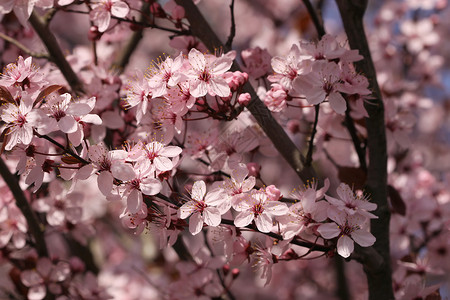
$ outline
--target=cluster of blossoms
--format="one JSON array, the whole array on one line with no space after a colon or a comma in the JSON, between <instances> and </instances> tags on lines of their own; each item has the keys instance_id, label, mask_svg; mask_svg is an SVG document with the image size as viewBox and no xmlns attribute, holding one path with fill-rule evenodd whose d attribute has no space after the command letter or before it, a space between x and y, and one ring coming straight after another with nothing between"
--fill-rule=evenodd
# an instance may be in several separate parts
<instances>
[{"instance_id":1,"label":"cluster of blossoms","mask_svg":"<svg viewBox=\"0 0 450 300\"><path fill-rule=\"evenodd\" d=\"M347 109L347 99L352 95L354 100L362 100L370 94L367 78L355 72L352 63L363 58L356 50L349 50L340 45L332 35L325 35L317 44L304 42L292 46L287 56L277 56L272 59L271 64L274 74L269 76L268 80L273 84L263 101L272 112L280 112L286 107L289 101L304 99L311 105L317 105L323 102L328 102L333 110L339 114L343 114Z\"/></svg>"},{"instance_id":2,"label":"cluster of blossoms","mask_svg":"<svg viewBox=\"0 0 450 300\"><path fill-rule=\"evenodd\" d=\"M0 248L1 256L0 296L39 299L203 299L261 293L275 287L281 298L330 298L334 293L329 262L319 256L368 260L364 251L355 253L355 246L372 247L376 237L370 233L370 221L377 218L377 205L362 191L367 172L368 130L364 105L373 104L368 78L356 71L353 63L364 59L356 50L350 50L333 35L325 35L316 43L302 41L276 50L288 55L272 57L267 49L256 47L241 51L242 71L235 71L236 51L208 53L204 45L190 35L183 7L171 1L97 0L86 1L12 0L0 3L0 27L23 48L0 41L0 64L5 67L0 77ZM389 160L389 208L391 212L391 250L395 297L410 300L439 292L445 298L448 285L450 243L450 194L445 170L438 176L428 171L420 147L409 149L411 131L436 132L449 112L444 104L438 110L423 90L434 84L442 86L439 69L444 63L436 48L441 34L438 20L427 19L395 21L405 16L405 7L441 10L443 4L410 0L404 6L393 4L376 18L380 26L372 40L384 100ZM88 37L95 47L78 46L65 58L79 81L76 85L52 64L25 58L27 38L35 34L15 23L33 27L38 14L31 16L34 7L53 10L48 16L48 23L59 13L84 14L91 21ZM146 27L164 29L173 24L170 46L179 52L154 61L148 69L132 71L121 64L116 41L125 41L131 30L140 32ZM321 165L321 176L285 197L298 180L279 158L273 132L279 124L284 126L298 149L308 149L306 164ZM281 6L272 2L273 15L287 15ZM365 286L357 276L347 279L357 286ZM255 280L247 273L252 266L260 276ZM401 35L397 40L388 35L396 30ZM345 265L353 271L361 272L351 264ZM112 70L116 63L125 70ZM439 121L427 123L429 116ZM405 66L398 63L403 54ZM392 78L408 77L405 82ZM384 213L378 221L387 221ZM266 289L248 288L265 285ZM289 145L281 136L281 144Z\"/></svg>"}]
</instances>

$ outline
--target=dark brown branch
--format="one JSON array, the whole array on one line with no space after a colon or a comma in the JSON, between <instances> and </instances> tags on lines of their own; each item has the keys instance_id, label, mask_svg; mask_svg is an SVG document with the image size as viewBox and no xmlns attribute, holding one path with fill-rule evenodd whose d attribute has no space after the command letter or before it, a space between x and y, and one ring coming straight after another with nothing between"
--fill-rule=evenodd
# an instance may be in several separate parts
<instances>
[{"instance_id":1,"label":"dark brown branch","mask_svg":"<svg viewBox=\"0 0 450 300\"><path fill-rule=\"evenodd\" d=\"M40 256L48 256L48 253L44 236L44 233L42 229L42 225L39 223L37 218L34 212L31 208L28 201L25 196L19 184L17 179L9 170L1 157L0 159L0 173L15 198L17 207L18 207L26 219L28 224L28 228L31 234L35 240L36 249Z\"/></svg>"},{"instance_id":2,"label":"dark brown branch","mask_svg":"<svg viewBox=\"0 0 450 300\"><path fill-rule=\"evenodd\" d=\"M29 19L29 21L36 32L46 47L50 56L52 60L58 67L72 89L76 93L82 93L83 91L82 84L77 76L67 61L55 37L48 27L45 23L40 16L38 16L34 10Z\"/></svg>"},{"instance_id":3,"label":"dark brown branch","mask_svg":"<svg viewBox=\"0 0 450 300\"><path fill-rule=\"evenodd\" d=\"M123 72L125 68L128 63L131 56L136 49L139 43L143 37L143 28L140 28L133 32L131 37L121 52L119 56L112 65L118 68L120 72ZM143 15L149 13L150 2L144 2L141 8L141 14L138 19L139 23L144 21L144 17Z\"/></svg>"},{"instance_id":4,"label":"dark brown branch","mask_svg":"<svg viewBox=\"0 0 450 300\"><path fill-rule=\"evenodd\" d=\"M389 245L389 229L390 213L387 200L387 157L384 112L384 107L379 87L376 78L376 74L365 34L363 23L363 18L368 0L336 0L350 45L351 49L358 49L364 59L355 63L357 71L363 73L368 79L373 98L369 103L365 103L365 107L369 115L366 119L366 125L368 136L369 162L368 171L367 192L371 194L372 201L377 204L377 209L374 213L380 218L371 220L371 232L376 237L376 241L373 247L382 257L384 261L382 268L378 268L375 270L365 269L368 278L369 292L369 299L394 299L392 285Z\"/></svg>"},{"instance_id":5,"label":"dark brown branch","mask_svg":"<svg viewBox=\"0 0 450 300\"><path fill-rule=\"evenodd\" d=\"M235 22L234 9L234 0L231 0L230 8L231 20L231 25L230 32L229 36L225 45L226 48L231 49L233 40L235 36L236 26Z\"/></svg>"}]
</instances>

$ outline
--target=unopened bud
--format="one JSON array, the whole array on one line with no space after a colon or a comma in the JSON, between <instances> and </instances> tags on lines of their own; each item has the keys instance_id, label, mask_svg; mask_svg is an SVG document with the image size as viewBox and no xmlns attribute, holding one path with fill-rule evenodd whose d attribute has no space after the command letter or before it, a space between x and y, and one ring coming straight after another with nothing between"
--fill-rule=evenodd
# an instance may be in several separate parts
<instances>
[{"instance_id":1,"label":"unopened bud","mask_svg":"<svg viewBox=\"0 0 450 300\"><path fill-rule=\"evenodd\" d=\"M251 99L251 95L248 93L242 93L244 94L240 94L238 98L238 103L243 106L244 106L248 105Z\"/></svg>"}]
</instances>

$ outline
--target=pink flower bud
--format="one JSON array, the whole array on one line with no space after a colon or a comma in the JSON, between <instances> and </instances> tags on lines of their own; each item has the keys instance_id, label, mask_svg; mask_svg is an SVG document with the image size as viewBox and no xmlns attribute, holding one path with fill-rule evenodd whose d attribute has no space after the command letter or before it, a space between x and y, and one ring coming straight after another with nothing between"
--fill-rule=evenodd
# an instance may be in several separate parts
<instances>
[{"instance_id":1,"label":"pink flower bud","mask_svg":"<svg viewBox=\"0 0 450 300\"><path fill-rule=\"evenodd\" d=\"M222 270L225 276L229 273L230 269L230 266L227 264L225 264L222 268Z\"/></svg>"},{"instance_id":2,"label":"pink flower bud","mask_svg":"<svg viewBox=\"0 0 450 300\"><path fill-rule=\"evenodd\" d=\"M281 194L280 190L273 185L270 185L266 187L265 192L271 201L276 201L280 199L281 195Z\"/></svg>"},{"instance_id":3,"label":"pink flower bud","mask_svg":"<svg viewBox=\"0 0 450 300\"><path fill-rule=\"evenodd\" d=\"M100 33L97 26L91 26L88 32L88 39L91 41L95 41L100 39L102 35L102 33Z\"/></svg>"},{"instance_id":4,"label":"pink flower bud","mask_svg":"<svg viewBox=\"0 0 450 300\"><path fill-rule=\"evenodd\" d=\"M231 273L232 273L232 278L235 279L239 276L240 272L241 271L237 268L234 268Z\"/></svg>"},{"instance_id":5,"label":"pink flower bud","mask_svg":"<svg viewBox=\"0 0 450 300\"><path fill-rule=\"evenodd\" d=\"M242 93L244 94L240 94L238 98L238 103L243 106L244 106L248 105L251 100L251 95L248 93Z\"/></svg>"},{"instance_id":6,"label":"pink flower bud","mask_svg":"<svg viewBox=\"0 0 450 300\"><path fill-rule=\"evenodd\" d=\"M251 163L247 163L247 168L249 172L249 176L259 177L260 173L261 167L258 163L254 162L249 162Z\"/></svg>"}]
</instances>

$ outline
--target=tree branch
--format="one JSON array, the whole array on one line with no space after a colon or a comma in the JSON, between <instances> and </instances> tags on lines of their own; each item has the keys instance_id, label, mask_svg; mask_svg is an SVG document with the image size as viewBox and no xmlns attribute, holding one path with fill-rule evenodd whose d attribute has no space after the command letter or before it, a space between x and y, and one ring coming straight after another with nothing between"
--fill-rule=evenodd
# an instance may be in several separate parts
<instances>
[{"instance_id":1,"label":"tree branch","mask_svg":"<svg viewBox=\"0 0 450 300\"><path fill-rule=\"evenodd\" d=\"M0 38L1 38L10 43L14 45L18 48L23 51L28 55L37 58L44 58L50 60L50 56L48 54L44 53L40 53L34 52L29 49L24 45L15 39L6 35L5 34L0 32Z\"/></svg>"},{"instance_id":2,"label":"tree branch","mask_svg":"<svg viewBox=\"0 0 450 300\"><path fill-rule=\"evenodd\" d=\"M82 83L81 82L67 61L55 37L48 27L44 22L41 17L37 15L34 10L29 19L29 21L36 32L46 47L50 56L52 60L58 67L72 89L76 93L83 93Z\"/></svg>"},{"instance_id":3,"label":"tree branch","mask_svg":"<svg viewBox=\"0 0 450 300\"><path fill-rule=\"evenodd\" d=\"M363 23L363 18L368 0L336 0L350 45L351 49L358 49L364 59L355 63L356 70L366 75L369 81L369 86L372 92L373 98L370 103L365 103L365 107L369 115L366 119L366 126L368 134L369 163L368 170L367 190L371 195L373 202L377 204L377 209L374 213L380 218L371 220L371 232L376 237L376 241L373 247L382 257L384 261L382 268L377 268L377 271L365 269L368 278L369 292L369 299L394 299L392 285L389 245L389 229L390 213L387 200L387 157L384 112L384 107L379 87L376 78L376 74L365 34Z\"/></svg>"},{"instance_id":4,"label":"tree branch","mask_svg":"<svg viewBox=\"0 0 450 300\"><path fill-rule=\"evenodd\" d=\"M40 256L48 256L48 253L45 240L43 231L41 225L38 221L34 212L31 208L28 201L25 196L19 184L17 179L9 170L1 157L0 160L0 174L9 188L15 198L17 207L19 208L26 219L28 224L28 229L34 238L36 244L36 248Z\"/></svg>"},{"instance_id":5,"label":"tree branch","mask_svg":"<svg viewBox=\"0 0 450 300\"><path fill-rule=\"evenodd\" d=\"M121 52L119 56L112 65L118 68L120 72L124 72L123 71L128 63L130 58L132 54L136 49L139 43L143 37L143 28L139 28L139 29L133 32L131 37ZM144 15L149 11L150 3L148 2L144 2L141 8L141 14L138 19L139 23L144 21Z\"/></svg>"}]
</instances>

